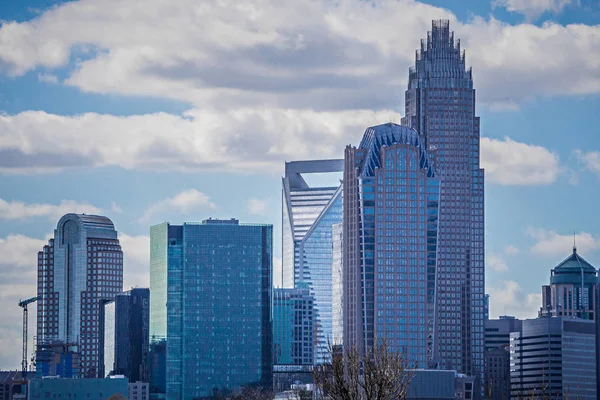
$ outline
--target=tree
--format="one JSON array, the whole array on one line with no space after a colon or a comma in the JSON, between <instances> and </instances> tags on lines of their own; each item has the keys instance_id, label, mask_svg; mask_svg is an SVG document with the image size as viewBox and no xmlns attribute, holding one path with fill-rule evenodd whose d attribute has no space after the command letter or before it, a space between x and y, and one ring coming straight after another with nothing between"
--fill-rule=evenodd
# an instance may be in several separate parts
<instances>
[{"instance_id":1,"label":"tree","mask_svg":"<svg viewBox=\"0 0 600 400\"><path fill-rule=\"evenodd\" d=\"M330 362L314 367L314 381L318 391L325 398L332 400L401 400L406 399L409 386L413 373L408 370L408 364L401 353L390 351L384 341L380 341L370 349L368 349L362 357L356 348L350 348L343 351L335 351L329 345Z\"/></svg>"}]
</instances>

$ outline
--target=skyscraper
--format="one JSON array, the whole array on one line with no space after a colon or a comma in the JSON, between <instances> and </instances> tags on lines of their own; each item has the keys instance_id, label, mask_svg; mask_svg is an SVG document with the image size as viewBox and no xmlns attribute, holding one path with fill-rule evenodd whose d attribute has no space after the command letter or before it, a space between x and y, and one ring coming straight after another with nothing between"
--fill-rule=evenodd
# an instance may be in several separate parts
<instances>
[{"instance_id":1,"label":"skyscraper","mask_svg":"<svg viewBox=\"0 0 600 400\"><path fill-rule=\"evenodd\" d=\"M339 183L331 186L310 186L302 175L343 172L343 160L314 160L304 161L286 162L285 175L282 181L283 187L282 206L283 210L282 255L282 286L290 288L301 283L307 285L314 298L316 333L315 363L321 362L328 357L327 343L332 340L332 265L333 225L342 221L342 204L341 187Z\"/></svg>"},{"instance_id":2,"label":"skyscraper","mask_svg":"<svg viewBox=\"0 0 600 400\"><path fill-rule=\"evenodd\" d=\"M475 116L475 95L471 69L466 69L464 52L460 49L460 41L455 42L446 19L432 22L432 30L421 43L421 48L417 51L415 66L410 68L407 90L405 96L405 115L401 124L414 128L434 161L436 173L441 182L436 294L433 360L443 367L478 377L479 385L483 376L484 317L484 171L480 167L480 139L479 118Z\"/></svg>"},{"instance_id":3,"label":"skyscraper","mask_svg":"<svg viewBox=\"0 0 600 400\"><path fill-rule=\"evenodd\" d=\"M343 345L343 239L343 223L333 224L333 239L332 250L333 254L332 271L332 336L331 343L334 345Z\"/></svg>"},{"instance_id":4,"label":"skyscraper","mask_svg":"<svg viewBox=\"0 0 600 400\"><path fill-rule=\"evenodd\" d=\"M126 376L130 382L149 382L149 290L145 288L135 288L116 295L114 299L105 303L102 318L103 331L102 350L105 359L101 367L104 376L109 374Z\"/></svg>"},{"instance_id":5,"label":"skyscraper","mask_svg":"<svg viewBox=\"0 0 600 400\"><path fill-rule=\"evenodd\" d=\"M362 351L372 346L376 340L384 340L391 351L404 352L408 361L419 368L426 368L433 354L432 344L434 317L439 198L439 183L422 141L417 132L410 128L390 123L367 129L358 148L347 146L345 153L344 187L343 264L344 268L343 325L344 346Z\"/></svg>"},{"instance_id":6,"label":"skyscraper","mask_svg":"<svg viewBox=\"0 0 600 400\"><path fill-rule=\"evenodd\" d=\"M98 376L99 354L99 318L101 301L111 299L123 290L123 255L114 225L106 216L67 214L59 220L54 236L38 255L38 295L42 297L38 302L37 329L37 344L38 350L56 343L76 344L79 355L79 371L83 377L94 377Z\"/></svg>"},{"instance_id":7,"label":"skyscraper","mask_svg":"<svg viewBox=\"0 0 600 400\"><path fill-rule=\"evenodd\" d=\"M284 288L274 288L273 318L274 333L273 337L274 347L274 363L286 365L312 365L314 360L314 324L313 299L308 288L298 288L294 289Z\"/></svg>"},{"instance_id":8,"label":"skyscraper","mask_svg":"<svg viewBox=\"0 0 600 400\"><path fill-rule=\"evenodd\" d=\"M179 399L186 400L211 395L214 388L234 388L255 383L270 387L272 374L272 322L271 310L272 280L271 276L272 258L272 225L240 224L238 220L220 220L208 219L200 223L186 223L180 226L173 226L166 223L151 228L151 256L160 258L151 260L151 267L161 279L151 281L151 324L156 334L167 333L166 385L167 399ZM160 294L154 299L155 284ZM161 264L166 271L156 271ZM161 330L166 319L166 332ZM156 301L161 295L164 301Z\"/></svg>"}]
</instances>

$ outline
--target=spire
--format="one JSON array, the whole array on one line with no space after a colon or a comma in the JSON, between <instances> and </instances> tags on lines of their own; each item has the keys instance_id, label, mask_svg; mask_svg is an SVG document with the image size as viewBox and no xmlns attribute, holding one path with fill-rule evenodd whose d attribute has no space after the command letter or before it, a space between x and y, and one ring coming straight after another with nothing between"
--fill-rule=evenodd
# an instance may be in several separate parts
<instances>
[{"instance_id":1,"label":"spire","mask_svg":"<svg viewBox=\"0 0 600 400\"><path fill-rule=\"evenodd\" d=\"M574 230L573 233L573 254L576 254L577 253L576 240L576 234Z\"/></svg>"}]
</instances>

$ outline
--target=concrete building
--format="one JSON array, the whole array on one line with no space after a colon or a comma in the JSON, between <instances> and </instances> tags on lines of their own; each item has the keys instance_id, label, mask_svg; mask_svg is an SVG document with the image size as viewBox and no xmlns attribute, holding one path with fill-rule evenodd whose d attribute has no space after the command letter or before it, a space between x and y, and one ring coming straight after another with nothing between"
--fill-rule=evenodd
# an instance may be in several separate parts
<instances>
[{"instance_id":1,"label":"concrete building","mask_svg":"<svg viewBox=\"0 0 600 400\"><path fill-rule=\"evenodd\" d=\"M511 399L519 399L523 396L535 395L554 400L568 398L587 400L597 399L596 384L596 360L591 349L595 349L596 341L594 321L562 316L523 320L521 330L510 334L510 359Z\"/></svg>"},{"instance_id":2,"label":"concrete building","mask_svg":"<svg viewBox=\"0 0 600 400\"><path fill-rule=\"evenodd\" d=\"M149 400L150 398L149 383L145 382L134 382L129 384L129 395L128 400Z\"/></svg>"},{"instance_id":3,"label":"concrete building","mask_svg":"<svg viewBox=\"0 0 600 400\"><path fill-rule=\"evenodd\" d=\"M273 359L272 294L272 225L241 224L235 219L226 220L208 219L200 223L187 223L177 226L166 223L151 227L151 270L157 274L151 281L151 327L153 332L160 333L166 318L166 398L170 400L190 400L211 395L214 388L235 390L244 385L257 384L271 388Z\"/></svg>"},{"instance_id":4,"label":"concrete building","mask_svg":"<svg viewBox=\"0 0 600 400\"><path fill-rule=\"evenodd\" d=\"M289 289L285 288L275 288L273 292L273 339L274 363L286 365L312 365L314 361L314 348L315 328L313 308L314 301L308 288Z\"/></svg>"},{"instance_id":5,"label":"concrete building","mask_svg":"<svg viewBox=\"0 0 600 400\"><path fill-rule=\"evenodd\" d=\"M401 123L416 130L424 148L432 161L441 186L439 200L439 218L437 244L437 267L433 349L433 360L443 368L455 370L471 376L476 376L477 395L481 397L484 366L484 321L485 317L484 296L484 171L480 166L480 121L476 114L476 98L471 69L466 67L465 53L451 31L448 20L435 20L416 54L415 66L410 68L408 76L408 87L405 93L405 114Z\"/></svg>"},{"instance_id":6,"label":"concrete building","mask_svg":"<svg viewBox=\"0 0 600 400\"><path fill-rule=\"evenodd\" d=\"M52 398L73 399L108 399L112 396L121 396L126 399L128 398L128 380L123 377L106 378L102 379L95 378L81 379L67 379L51 378L37 378L33 379L28 382L28 400L39 400L49 398L48 394L52 394Z\"/></svg>"},{"instance_id":7,"label":"concrete building","mask_svg":"<svg viewBox=\"0 0 600 400\"><path fill-rule=\"evenodd\" d=\"M105 302L103 310L101 350L103 357L100 368L104 375L124 375L132 382L149 382L149 288L135 288L115 295L114 300Z\"/></svg>"},{"instance_id":8,"label":"concrete building","mask_svg":"<svg viewBox=\"0 0 600 400\"><path fill-rule=\"evenodd\" d=\"M123 253L112 221L104 216L80 214L66 214L59 221L53 237L49 242L38 254L38 294L41 298L37 306L37 345L40 350L47 344L75 344L79 359L79 369L81 377L97 377L100 351L99 343L100 335L99 317L101 301L110 300L123 290Z\"/></svg>"},{"instance_id":9,"label":"concrete building","mask_svg":"<svg viewBox=\"0 0 600 400\"><path fill-rule=\"evenodd\" d=\"M287 288L298 287L298 284L306 284L314 298L314 313L316 332L315 362L321 362L328 358L328 342L332 342L332 301L333 225L342 222L342 199L339 179L343 170L343 160L311 160L309 161L285 162L285 175L282 180L282 287ZM336 173L340 175L328 186L312 186L307 183L308 175L324 173Z\"/></svg>"}]
</instances>

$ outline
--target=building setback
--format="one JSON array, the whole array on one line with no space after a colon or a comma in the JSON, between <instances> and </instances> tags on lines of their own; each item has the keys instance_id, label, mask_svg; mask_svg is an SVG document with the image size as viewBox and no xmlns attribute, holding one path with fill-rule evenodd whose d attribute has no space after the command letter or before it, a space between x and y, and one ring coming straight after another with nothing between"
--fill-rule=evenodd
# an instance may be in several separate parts
<instances>
[{"instance_id":1,"label":"building setback","mask_svg":"<svg viewBox=\"0 0 600 400\"><path fill-rule=\"evenodd\" d=\"M543 398L558 399L569 398L585 400L596 400L596 360L590 350L595 348L596 339L594 322L570 317L547 317L535 319L523 320L521 330L510 334L511 392L511 399L518 399L533 395Z\"/></svg>"},{"instance_id":2,"label":"building setback","mask_svg":"<svg viewBox=\"0 0 600 400\"><path fill-rule=\"evenodd\" d=\"M49 242L38 254L38 295L42 297L38 302L37 327L37 353L48 351L47 347L61 343L76 348L79 355L79 369L81 377L97 377L100 351L99 342L101 301L110 300L123 290L123 255L114 225L108 217L82 214L66 214L59 221L53 237Z\"/></svg>"},{"instance_id":3,"label":"building setback","mask_svg":"<svg viewBox=\"0 0 600 400\"><path fill-rule=\"evenodd\" d=\"M283 212L282 225L282 287L291 288L296 287L300 284L307 285L314 298L314 305L316 336L315 362L320 363L328 358L328 342L332 342L332 261L333 225L342 222L342 200L340 183L330 186L311 186L304 180L304 175L320 173L341 173L343 169L343 160L311 160L289 162L285 163L285 175L282 180L282 208Z\"/></svg>"},{"instance_id":4,"label":"building setback","mask_svg":"<svg viewBox=\"0 0 600 400\"><path fill-rule=\"evenodd\" d=\"M345 153L345 165L343 195L344 201L343 262L344 270L343 321L344 346L362 351L372 346L376 340L385 340L390 350L405 353L409 363L420 368L427 368L432 356L432 344L435 291L439 195L439 183L419 135L411 128L389 123L367 129L358 148L347 146Z\"/></svg>"},{"instance_id":5,"label":"building setback","mask_svg":"<svg viewBox=\"0 0 600 400\"><path fill-rule=\"evenodd\" d=\"M272 383L272 322L271 318L272 284L272 225L240 224L238 220L220 220L208 219L200 223L185 223L177 227L166 223L151 228L151 257L156 256L161 259L151 261L151 268L156 271L161 265L166 271L157 271L159 279L151 282L151 325L155 333L160 334L166 317L167 356L166 363L166 399L188 400L211 395L214 389L228 388L234 390L244 385L255 384L270 387ZM166 301L156 301L153 283L157 285L158 297ZM160 311L154 307L166 307ZM163 287L165 275L167 286Z\"/></svg>"},{"instance_id":6,"label":"building setback","mask_svg":"<svg viewBox=\"0 0 600 400\"><path fill-rule=\"evenodd\" d=\"M434 162L436 173L441 182L437 269L433 348L433 361L443 368L456 370L462 373L476 377L476 396L481 396L484 364L484 213L484 171L480 167L480 121L476 114L475 94L471 69L466 68L465 55L450 29L448 20L434 20L426 39L421 41L421 47L416 53L415 66L409 69L408 89L405 94L405 115L401 123L418 131L420 140Z\"/></svg>"},{"instance_id":7,"label":"building setback","mask_svg":"<svg viewBox=\"0 0 600 400\"><path fill-rule=\"evenodd\" d=\"M109 375L122 375L127 377L130 382L149 382L149 376L149 288L135 288L116 295L114 300L104 303L104 311L102 324L104 328L102 331L103 335L102 345L103 357L101 368L104 376Z\"/></svg>"}]
</instances>

